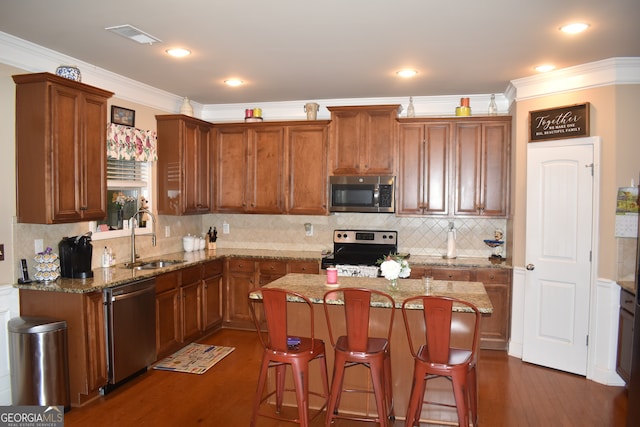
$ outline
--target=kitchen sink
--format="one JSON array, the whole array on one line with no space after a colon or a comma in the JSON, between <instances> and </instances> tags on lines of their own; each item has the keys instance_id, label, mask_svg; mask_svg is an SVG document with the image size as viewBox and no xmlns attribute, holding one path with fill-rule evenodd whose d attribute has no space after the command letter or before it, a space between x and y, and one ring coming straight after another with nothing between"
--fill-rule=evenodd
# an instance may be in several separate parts
<instances>
[{"instance_id":1,"label":"kitchen sink","mask_svg":"<svg viewBox=\"0 0 640 427\"><path fill-rule=\"evenodd\" d=\"M123 268L138 270L149 270L162 268L171 266L176 264L180 264L185 261L179 260L156 260L154 261L149 261L145 262L143 261L132 263L128 263L124 264Z\"/></svg>"}]
</instances>

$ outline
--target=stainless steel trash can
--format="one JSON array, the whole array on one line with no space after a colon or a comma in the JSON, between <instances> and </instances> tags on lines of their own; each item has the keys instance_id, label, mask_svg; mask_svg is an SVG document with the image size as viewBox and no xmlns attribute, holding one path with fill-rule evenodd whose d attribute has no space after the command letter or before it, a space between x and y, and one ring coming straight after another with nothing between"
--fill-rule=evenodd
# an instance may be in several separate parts
<instances>
[{"instance_id":1,"label":"stainless steel trash can","mask_svg":"<svg viewBox=\"0 0 640 427\"><path fill-rule=\"evenodd\" d=\"M14 405L64 406L66 412L70 408L69 375L67 341L67 326L66 321L47 318L27 317L17 317L8 321L12 401Z\"/></svg>"}]
</instances>

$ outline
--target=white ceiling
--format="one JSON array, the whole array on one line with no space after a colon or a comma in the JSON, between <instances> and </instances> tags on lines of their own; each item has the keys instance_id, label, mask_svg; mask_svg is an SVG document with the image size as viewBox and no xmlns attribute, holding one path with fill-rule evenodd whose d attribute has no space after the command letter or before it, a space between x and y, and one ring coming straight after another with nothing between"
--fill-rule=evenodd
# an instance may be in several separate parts
<instances>
[{"instance_id":1,"label":"white ceiling","mask_svg":"<svg viewBox=\"0 0 640 427\"><path fill-rule=\"evenodd\" d=\"M563 68L614 57L640 57L640 2L636 0L485 0L481 1L409 0L327 0L317 2L297 0L184 0L180 1L144 0L112 0L105 2L73 0L0 0L0 31L179 96L186 96L201 104L217 104L321 99L488 94L504 92L511 80L536 75L533 67L542 63L551 63ZM103 28L129 23L163 41L152 45L140 44L109 32ZM575 20L586 22L592 26L582 35L570 36L558 31L559 26ZM179 60L170 58L163 52L171 46L192 49L193 55ZM418 76L407 81L394 75L401 67L419 70ZM237 88L226 87L222 81L233 77L243 79L247 84Z\"/></svg>"}]
</instances>

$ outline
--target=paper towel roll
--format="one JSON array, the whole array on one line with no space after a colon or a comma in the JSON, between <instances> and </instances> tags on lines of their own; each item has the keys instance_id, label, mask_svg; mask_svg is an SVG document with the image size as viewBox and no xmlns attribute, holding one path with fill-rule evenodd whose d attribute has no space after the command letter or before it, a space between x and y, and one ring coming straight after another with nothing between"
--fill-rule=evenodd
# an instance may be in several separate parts
<instances>
[{"instance_id":1,"label":"paper towel roll","mask_svg":"<svg viewBox=\"0 0 640 427\"><path fill-rule=\"evenodd\" d=\"M455 234L455 230L452 229L448 231L447 246L447 258L456 258L456 246L455 241L456 237Z\"/></svg>"}]
</instances>

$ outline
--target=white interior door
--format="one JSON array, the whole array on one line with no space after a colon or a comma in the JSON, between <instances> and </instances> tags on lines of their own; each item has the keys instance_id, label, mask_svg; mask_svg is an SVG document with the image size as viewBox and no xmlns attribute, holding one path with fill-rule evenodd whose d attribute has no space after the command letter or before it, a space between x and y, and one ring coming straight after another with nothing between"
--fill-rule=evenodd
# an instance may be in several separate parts
<instances>
[{"instance_id":1,"label":"white interior door","mask_svg":"<svg viewBox=\"0 0 640 427\"><path fill-rule=\"evenodd\" d=\"M527 264L524 319L523 360L548 367L586 376L587 364L587 339L589 327L589 307L592 278L591 258L592 248L594 144L577 144L572 141L556 141L552 143L528 143L527 159L526 260Z\"/></svg>"}]
</instances>

